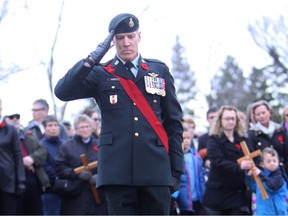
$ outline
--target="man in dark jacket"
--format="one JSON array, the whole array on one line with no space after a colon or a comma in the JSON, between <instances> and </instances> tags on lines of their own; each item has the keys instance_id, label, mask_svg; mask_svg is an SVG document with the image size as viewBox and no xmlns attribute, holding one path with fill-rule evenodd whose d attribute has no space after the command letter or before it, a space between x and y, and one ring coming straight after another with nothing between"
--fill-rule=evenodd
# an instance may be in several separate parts
<instances>
[{"instance_id":1,"label":"man in dark jacket","mask_svg":"<svg viewBox=\"0 0 288 216\"><path fill-rule=\"evenodd\" d=\"M26 183L26 190L21 199L19 199L19 214L26 215L43 215L42 201L41 196L43 192L46 188L50 186L50 183L47 175L43 168L44 163L47 155L47 151L45 147L41 145L37 138L33 135L31 131L23 132L25 131L21 128L20 119L20 114L12 114L6 117L6 122L14 126L17 130L21 148L22 152L23 161L25 169Z\"/></svg>"},{"instance_id":2,"label":"man in dark jacket","mask_svg":"<svg viewBox=\"0 0 288 216\"><path fill-rule=\"evenodd\" d=\"M58 98L64 101L93 97L100 108L102 121L99 142L99 153L97 186L105 189L109 214L169 214L170 204L170 189L174 190L178 188L183 169L182 134L183 129L181 124L182 112L180 105L177 101L173 78L165 64L157 60L145 59L138 53L138 45L141 39L141 33L138 29L139 21L134 15L125 13L115 16L111 21L109 27L109 36L85 59L79 61L57 84L55 88L55 93ZM100 61L109 49L112 39L116 49L117 53L113 59L102 65Z\"/></svg>"},{"instance_id":3,"label":"man in dark jacket","mask_svg":"<svg viewBox=\"0 0 288 216\"><path fill-rule=\"evenodd\" d=\"M45 133L45 130L43 124L43 119L48 115L49 111L49 105L45 99L38 99L34 101L32 107L32 112L33 118L25 128L25 131L30 131L40 140L44 137ZM66 140L69 138L65 128L62 124L59 124L60 129L60 133L59 135L62 140Z\"/></svg>"}]
</instances>

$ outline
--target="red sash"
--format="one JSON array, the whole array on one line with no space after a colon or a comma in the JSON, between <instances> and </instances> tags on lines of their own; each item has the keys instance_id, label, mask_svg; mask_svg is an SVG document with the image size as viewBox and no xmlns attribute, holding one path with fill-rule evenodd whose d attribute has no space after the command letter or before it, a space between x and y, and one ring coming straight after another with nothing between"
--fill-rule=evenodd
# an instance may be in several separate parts
<instances>
[{"instance_id":1,"label":"red sash","mask_svg":"<svg viewBox=\"0 0 288 216\"><path fill-rule=\"evenodd\" d=\"M156 133L160 139L164 146L167 152L169 151L168 142L168 138L165 130L160 122L149 104L139 89L132 80L125 79L119 76L114 73L115 69L110 66L113 64L109 63L105 68L107 72L108 72L119 79L120 83L132 101L136 104L138 108L144 116Z\"/></svg>"}]
</instances>

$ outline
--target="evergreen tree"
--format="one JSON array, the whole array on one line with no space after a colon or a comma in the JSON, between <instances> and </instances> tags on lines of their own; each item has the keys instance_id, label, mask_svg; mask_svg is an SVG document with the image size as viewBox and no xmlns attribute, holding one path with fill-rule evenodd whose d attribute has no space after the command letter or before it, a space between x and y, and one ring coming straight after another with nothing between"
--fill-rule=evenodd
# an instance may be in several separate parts
<instances>
[{"instance_id":1,"label":"evergreen tree","mask_svg":"<svg viewBox=\"0 0 288 216\"><path fill-rule=\"evenodd\" d=\"M227 56L226 61L225 59L224 65L215 75L211 83L211 95L206 96L209 106L221 107L223 105L232 105L236 107L241 111L245 112L248 104L251 103L251 99L248 97L249 93L249 88L246 83L245 77L243 75L243 71L238 65L235 60L232 56Z\"/></svg>"},{"instance_id":2,"label":"evergreen tree","mask_svg":"<svg viewBox=\"0 0 288 216\"><path fill-rule=\"evenodd\" d=\"M184 112L187 113L193 114L194 110L189 110L188 104L190 100L194 99L196 94L196 89L195 85L196 81L195 76L195 72L191 70L190 71L190 66L188 62L186 57L184 57L185 49L181 44L179 38L179 36L176 36L176 43L174 47L173 48L173 52L171 60L172 62L172 68L171 72L172 72L174 78L177 96L180 104Z\"/></svg>"}]
</instances>

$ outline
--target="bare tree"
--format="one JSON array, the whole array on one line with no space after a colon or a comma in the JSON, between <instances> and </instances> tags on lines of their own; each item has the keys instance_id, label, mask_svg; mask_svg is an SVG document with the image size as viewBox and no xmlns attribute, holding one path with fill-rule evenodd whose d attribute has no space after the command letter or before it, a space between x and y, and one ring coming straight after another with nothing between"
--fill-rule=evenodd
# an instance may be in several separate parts
<instances>
[{"instance_id":1,"label":"bare tree","mask_svg":"<svg viewBox=\"0 0 288 216\"><path fill-rule=\"evenodd\" d=\"M255 24L249 24L248 29L252 36L255 43L269 54L274 61L272 66L276 66L282 69L283 72L288 73L288 34L287 30L288 26L285 21L285 18L281 15L277 21L273 20L267 17L263 17L262 21L256 21Z\"/></svg>"},{"instance_id":2,"label":"bare tree","mask_svg":"<svg viewBox=\"0 0 288 216\"><path fill-rule=\"evenodd\" d=\"M0 25L2 21L7 14L8 12L8 6L9 2L10 1L6 0L5 1L4 0L0 6L1 7L0 10Z\"/></svg>"},{"instance_id":3,"label":"bare tree","mask_svg":"<svg viewBox=\"0 0 288 216\"><path fill-rule=\"evenodd\" d=\"M51 96L53 104L53 107L55 115L57 115L57 108L55 100L53 84L53 76L54 58L54 51L57 43L58 37L60 31L63 11L65 1L63 0L62 3L61 8L59 13L58 18L57 26L53 42L51 48L50 59L48 63L46 63L42 61L41 63L46 66L46 70L48 78L48 83ZM66 105L67 107L67 102L61 107L60 108L60 114L59 118L62 119L65 113Z\"/></svg>"},{"instance_id":4,"label":"bare tree","mask_svg":"<svg viewBox=\"0 0 288 216\"><path fill-rule=\"evenodd\" d=\"M12 63L8 66L3 66L3 62L1 58L0 61L0 81L7 80L9 76L19 72L28 69L26 68L22 68L18 65L14 63ZM9 3L11 3L7 0L4 0L0 5L0 28L1 26L1 24L5 17L8 16L9 12ZM25 9L27 9L27 6L25 1L24 3L21 7ZM1 28L0 29L1 32Z\"/></svg>"}]
</instances>

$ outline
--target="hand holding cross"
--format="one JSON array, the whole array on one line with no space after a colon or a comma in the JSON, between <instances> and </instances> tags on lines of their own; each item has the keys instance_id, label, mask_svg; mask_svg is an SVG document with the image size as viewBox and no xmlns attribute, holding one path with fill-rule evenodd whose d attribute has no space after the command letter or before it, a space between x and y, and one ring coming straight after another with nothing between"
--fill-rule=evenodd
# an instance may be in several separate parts
<instances>
[{"instance_id":1,"label":"hand holding cross","mask_svg":"<svg viewBox=\"0 0 288 216\"><path fill-rule=\"evenodd\" d=\"M85 154L81 154L80 156L83 164L83 166L78 167L74 169L74 171L77 175L78 174L85 170L90 171L94 168L97 167L97 161L96 161L89 163L88 162L86 158ZM90 185L93 196L96 203L99 204L101 203L101 200L99 195L96 189L96 187L95 187L89 183Z\"/></svg>"},{"instance_id":2,"label":"hand holding cross","mask_svg":"<svg viewBox=\"0 0 288 216\"><path fill-rule=\"evenodd\" d=\"M255 162L254 164L253 158L259 155L260 155L261 152L258 148L258 150L251 153L250 152L245 142L243 140L240 144L241 147L244 154L244 157L242 157L237 160L238 164L239 164L244 160L252 160L252 170L255 166ZM257 185L259 188L263 199L266 200L268 197L268 195L265 189L259 176L253 173L254 180L255 180Z\"/></svg>"}]
</instances>

